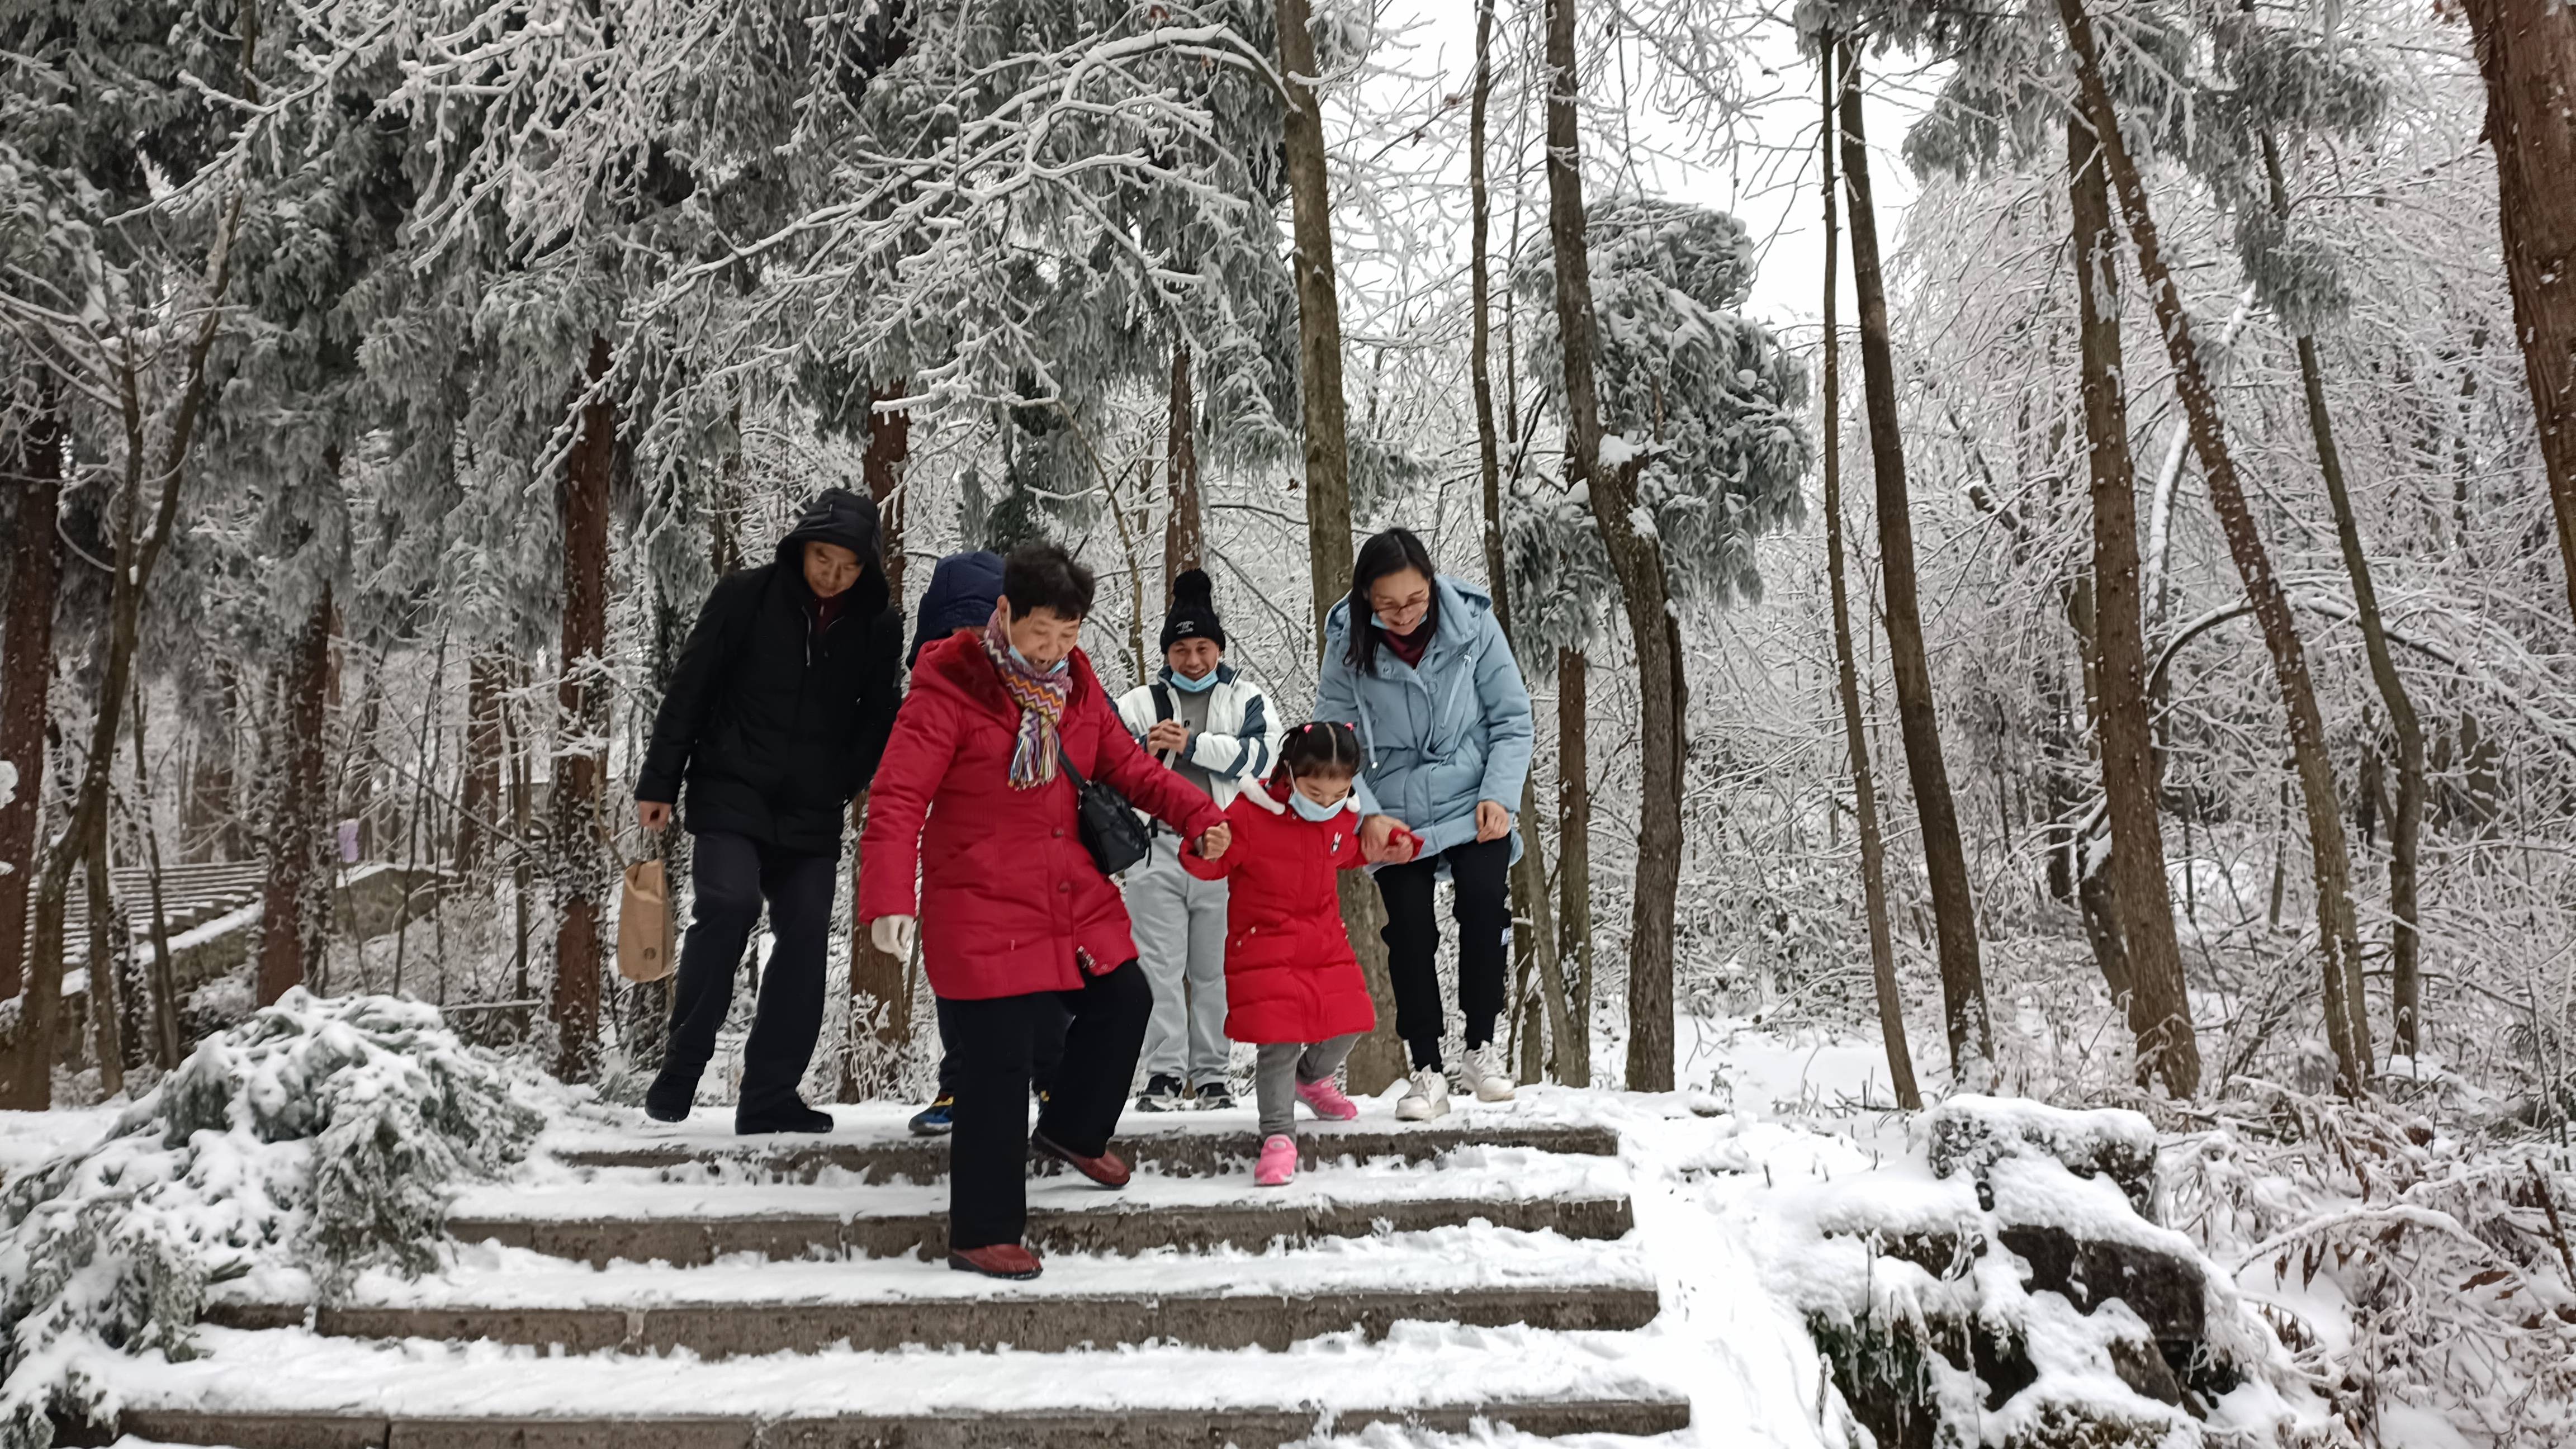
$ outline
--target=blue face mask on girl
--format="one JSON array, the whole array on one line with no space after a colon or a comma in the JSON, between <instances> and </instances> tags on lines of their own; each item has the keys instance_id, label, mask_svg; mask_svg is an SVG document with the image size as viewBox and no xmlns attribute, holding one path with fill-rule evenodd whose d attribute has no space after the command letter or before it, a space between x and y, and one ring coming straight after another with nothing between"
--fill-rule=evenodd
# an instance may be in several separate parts
<instances>
[{"instance_id":1,"label":"blue face mask on girl","mask_svg":"<svg viewBox=\"0 0 2576 1449\"><path fill-rule=\"evenodd\" d=\"M1341 801L1329 806L1317 804L1303 793L1292 788L1288 797L1290 805L1300 817L1310 822L1323 823L1350 809L1354 798L1346 795Z\"/></svg>"}]
</instances>

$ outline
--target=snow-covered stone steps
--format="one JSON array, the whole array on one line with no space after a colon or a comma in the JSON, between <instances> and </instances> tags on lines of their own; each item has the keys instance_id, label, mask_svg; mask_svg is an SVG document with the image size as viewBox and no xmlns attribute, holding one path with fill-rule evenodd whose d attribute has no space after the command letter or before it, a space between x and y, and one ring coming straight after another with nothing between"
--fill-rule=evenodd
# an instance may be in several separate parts
<instances>
[{"instance_id":1,"label":"snow-covered stone steps","mask_svg":"<svg viewBox=\"0 0 2576 1449\"><path fill-rule=\"evenodd\" d=\"M1637 1335L1405 1323L1378 1343L1345 1333L1278 1352L1156 1346L1108 1351L962 1353L935 1349L873 1354L845 1349L703 1360L688 1354L561 1353L492 1344L339 1340L296 1329L250 1332L206 1326L198 1359L120 1358L102 1365L121 1431L151 1440L252 1449L625 1449L1169 1449L1174 1445L1270 1449L1317 1434L1391 1422L1461 1432L1482 1421L1538 1434L1658 1435L1690 1423L1689 1398L1628 1350Z\"/></svg>"},{"instance_id":2,"label":"snow-covered stone steps","mask_svg":"<svg viewBox=\"0 0 2576 1449\"><path fill-rule=\"evenodd\" d=\"M839 1346L864 1352L917 1346L989 1351L1006 1347L1041 1352L1162 1342L1207 1349L1282 1349L1301 1341L1354 1330L1374 1342L1402 1322L1442 1322L1479 1327L1519 1325L1552 1330L1625 1330L1644 1327L1660 1308L1652 1284L1566 1283L1536 1286L1346 1288L1316 1292L1163 1294L1147 1284L1127 1293L791 1303L675 1302L635 1308L469 1305L431 1307L350 1305L309 1310L312 1328L327 1337L485 1341L574 1352L683 1350L703 1358L814 1352ZM218 1304L207 1320L240 1329L306 1326L309 1309L300 1303Z\"/></svg>"},{"instance_id":3,"label":"snow-covered stone steps","mask_svg":"<svg viewBox=\"0 0 2576 1449\"><path fill-rule=\"evenodd\" d=\"M704 1125L660 1139L581 1137L554 1144L551 1156L569 1167L650 1171L668 1180L750 1179L811 1182L828 1174L846 1175L852 1182L944 1181L949 1166L946 1140L876 1134L852 1138L739 1138ZM1416 1125L1300 1123L1301 1160L1307 1168L1343 1160L1421 1164L1468 1147L1522 1148L1568 1155L1616 1156L1619 1146L1616 1130L1595 1124L1459 1120ZM1165 1119L1131 1113L1114 1146L1136 1168L1172 1176L1205 1176L1243 1171L1259 1140L1248 1113L1237 1111ZM1050 1162L1032 1165L1048 1175L1062 1170Z\"/></svg>"},{"instance_id":4,"label":"snow-covered stone steps","mask_svg":"<svg viewBox=\"0 0 2576 1449\"><path fill-rule=\"evenodd\" d=\"M1099 1195L1092 1204L1031 1203L1027 1240L1037 1251L1136 1254L1164 1248L1193 1252L1222 1248L1254 1249L1392 1232L1415 1232L1479 1221L1521 1231L1551 1230L1574 1238L1617 1239L1633 1227L1632 1209L1624 1196L1509 1198L1439 1194L1378 1198L1159 1203ZM494 1243L603 1266L616 1261L698 1265L743 1252L774 1259L852 1256L881 1258L944 1251L948 1232L944 1210L926 1207L914 1210L704 1215L654 1213L487 1217L458 1214L449 1221L450 1235L466 1243Z\"/></svg>"},{"instance_id":5,"label":"snow-covered stone steps","mask_svg":"<svg viewBox=\"0 0 2576 1449\"><path fill-rule=\"evenodd\" d=\"M1199 1449L1283 1449L1326 1432L1357 1434L1381 1424L1462 1435L1485 1425L1540 1436L1598 1435L1651 1436L1686 1428L1691 1420L1687 1398L1636 1398L1593 1401L1496 1401L1389 1409L1354 1408L1330 1414L1301 1408L1062 1410L989 1414L789 1416L774 1418L571 1416L406 1418L356 1414L235 1414L129 1409L119 1423L140 1440L241 1449Z\"/></svg>"}]
</instances>

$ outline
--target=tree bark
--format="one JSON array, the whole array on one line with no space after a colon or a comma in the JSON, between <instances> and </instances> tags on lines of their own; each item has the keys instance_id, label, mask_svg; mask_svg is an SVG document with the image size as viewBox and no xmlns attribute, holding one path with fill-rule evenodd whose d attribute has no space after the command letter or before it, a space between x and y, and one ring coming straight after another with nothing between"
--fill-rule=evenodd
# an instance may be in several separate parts
<instances>
[{"instance_id":1,"label":"tree bark","mask_svg":"<svg viewBox=\"0 0 2576 1449\"><path fill-rule=\"evenodd\" d=\"M1588 777L1588 658L1577 649L1559 649L1557 659L1558 773L1555 804L1558 833L1558 957L1569 979L1570 1013L1586 1037L1585 1050L1572 1059L1561 1059L1559 1065L1568 1085L1590 1085L1589 1033L1596 975L1592 952L1592 906L1589 843L1590 791Z\"/></svg>"},{"instance_id":2,"label":"tree bark","mask_svg":"<svg viewBox=\"0 0 2576 1449\"><path fill-rule=\"evenodd\" d=\"M1477 416L1485 569L1498 620L1510 636L1512 619L1503 543L1500 446L1491 375L1489 248L1490 199L1485 155L1492 72L1490 50L1494 0L1477 0L1476 68L1471 107L1469 157L1471 205L1471 381ZM1516 954L1535 968L1544 1005L1543 1017L1552 1046L1550 1064L1560 1080L1572 1080L1570 1070L1588 1081L1588 1028L1577 1037L1577 1018L1571 1014L1548 891L1543 830L1536 807L1535 772L1525 778L1516 824L1523 837L1523 855L1513 868ZM1524 1061L1535 1061L1535 1020L1526 1024Z\"/></svg>"},{"instance_id":3,"label":"tree bark","mask_svg":"<svg viewBox=\"0 0 2576 1449\"><path fill-rule=\"evenodd\" d=\"M468 660L468 701L464 764L455 860L460 876L470 881L478 876L485 865L490 849L491 826L501 817L501 789L503 657L488 649L477 649Z\"/></svg>"},{"instance_id":4,"label":"tree bark","mask_svg":"<svg viewBox=\"0 0 2576 1449\"><path fill-rule=\"evenodd\" d=\"M1683 844L1680 811L1686 743L1686 695L1667 573L1658 541L1639 521L1634 465L1600 466L1601 427L1595 376L1597 341L1589 274L1585 209L1580 179L1575 0L1548 0L1546 15L1547 164L1557 320L1563 353L1571 476L1589 481L1592 511L1621 590L1636 657L1640 692L1640 820L1628 963L1629 1033L1625 1084L1630 1090L1665 1091L1673 1087L1674 914Z\"/></svg>"},{"instance_id":5,"label":"tree bark","mask_svg":"<svg viewBox=\"0 0 2576 1449\"><path fill-rule=\"evenodd\" d=\"M2075 265L2080 306L2080 361L2091 487L2094 589L2092 643L2101 702L2095 718L2112 850L2101 874L2128 988L2126 1009L2135 1045L2135 1077L2142 1087L2158 1081L2177 1100L2196 1095L2201 1066L2172 914L2157 799L2158 785L2142 626L2143 605L2133 462L2130 452L2111 201L2094 139L2081 120L2069 120L2066 130Z\"/></svg>"},{"instance_id":6,"label":"tree bark","mask_svg":"<svg viewBox=\"0 0 2576 1449\"><path fill-rule=\"evenodd\" d=\"M17 768L14 799L0 809L0 859L9 869L0 879L0 1001L19 995L24 985L30 888L36 878L38 827L42 814L54 618L61 577L62 549L58 526L64 434L58 416L46 406L22 435L20 468L24 481L18 490L4 640L0 646L0 757Z\"/></svg>"},{"instance_id":7,"label":"tree bark","mask_svg":"<svg viewBox=\"0 0 2576 1449\"><path fill-rule=\"evenodd\" d=\"M2569 183L2576 174L2576 10L2557 0L2463 0L2487 92L2485 135L2497 158L2500 227L2516 327L2536 416L2572 612L2576 610L2576 187Z\"/></svg>"},{"instance_id":8,"label":"tree bark","mask_svg":"<svg viewBox=\"0 0 2576 1449\"><path fill-rule=\"evenodd\" d=\"M132 702L136 817L146 850L151 917L149 925L153 962L144 979L150 994L155 1065L164 1072L176 1069L180 1051L175 976L170 957L168 918L164 893L163 868L157 827L153 818L146 752L146 726L140 687Z\"/></svg>"},{"instance_id":9,"label":"tree bark","mask_svg":"<svg viewBox=\"0 0 2576 1449\"><path fill-rule=\"evenodd\" d=\"M2324 389L2319 352L2313 336L2302 334L2295 339L2312 438L2336 523L2339 548L2353 587L2356 613L2376 687L2388 712L2397 742L2398 788L2390 818L2390 863L2392 1052L2412 1058L2418 1054L2421 992L2418 881L2421 831L2427 787L2424 738L2420 719L2394 659L2342 465ZM2277 142L2268 133L2261 138L2273 210L2285 222L2291 209Z\"/></svg>"},{"instance_id":10,"label":"tree bark","mask_svg":"<svg viewBox=\"0 0 2576 1449\"><path fill-rule=\"evenodd\" d=\"M2164 337L2212 502L2267 646L2288 717L2290 743L2303 800L2316 881L2325 1019L2343 1092L2359 1096L2366 1088L2371 1059L2346 841L2322 721L2300 636L2240 482L2224 434L2224 419L2194 343L2189 315L2164 259L2141 176L2117 128L2117 113L2101 73L2097 42L2080 0L2057 0L2082 92L2083 109L2109 170Z\"/></svg>"},{"instance_id":11,"label":"tree bark","mask_svg":"<svg viewBox=\"0 0 2576 1449\"><path fill-rule=\"evenodd\" d=\"M1983 1088L1991 1070L1991 1039L1970 883L1943 752L1922 628L1905 461L1859 84L1859 48L1845 39L1837 45L1841 75L1839 145L1850 212L1849 226L1882 561L1885 619L1902 738L1916 802L1931 893L1944 999L1944 1023L1954 1081L1971 1090Z\"/></svg>"},{"instance_id":12,"label":"tree bark","mask_svg":"<svg viewBox=\"0 0 2576 1449\"><path fill-rule=\"evenodd\" d=\"M549 1018L556 1031L555 1073L565 1081L585 1081L596 1071L601 1005L601 904L610 876L602 810L605 764L601 744L560 750L550 800L557 854L555 977L549 997ZM610 688L600 674L606 641L609 486L616 448L616 417L613 405L603 394L583 403L578 438L568 457L558 496L563 544L563 589L557 705L565 727L584 742L605 742ZM586 371L589 386L597 389L611 373L612 355L605 336L593 335Z\"/></svg>"},{"instance_id":13,"label":"tree bark","mask_svg":"<svg viewBox=\"0 0 2576 1449\"><path fill-rule=\"evenodd\" d=\"M1341 331L1332 243L1326 148L1316 87L1319 81L1307 0L1274 0L1284 94L1283 152L1292 208L1293 270L1299 305L1299 353L1314 636L1321 650L1327 613L1349 591L1354 551L1349 490L1346 406L1342 382ZM1348 1062L1353 1090L1373 1093L1406 1074L1405 1054L1393 1031L1394 1011L1383 931L1385 920L1382 898L1360 872L1344 872L1338 882L1345 926L1377 1007L1379 1028L1356 1046Z\"/></svg>"},{"instance_id":14,"label":"tree bark","mask_svg":"<svg viewBox=\"0 0 2576 1449\"><path fill-rule=\"evenodd\" d=\"M1840 454L1840 344L1837 320L1838 220L1833 125L1836 103L1834 49L1823 49L1824 121L1822 151L1825 246L1822 316L1822 365L1823 501L1838 694L1852 774L1866 924L1873 968L1874 994L1896 1102L1902 1110L1917 1111L1923 1105L1913 1066L1896 971L1885 884L1884 847L1877 807L1873 767L1859 694L1849 606L1843 535Z\"/></svg>"},{"instance_id":15,"label":"tree bark","mask_svg":"<svg viewBox=\"0 0 2576 1449\"><path fill-rule=\"evenodd\" d=\"M1204 531L1200 472L1195 442L1195 417L1190 350L1185 342L1174 341L1168 406L1166 473L1168 509L1164 545L1164 580L1167 599L1178 576L1187 570L1204 567Z\"/></svg>"},{"instance_id":16,"label":"tree bark","mask_svg":"<svg viewBox=\"0 0 2576 1449\"><path fill-rule=\"evenodd\" d=\"M284 682L286 694L280 758L271 768L283 768L267 833L267 862L257 980L259 1003L272 1005L290 989L313 979L324 940L331 868L326 848L325 730L333 603L327 585L301 629Z\"/></svg>"},{"instance_id":17,"label":"tree bark","mask_svg":"<svg viewBox=\"0 0 2576 1449\"><path fill-rule=\"evenodd\" d=\"M849 1033L839 1094L842 1101L855 1102L891 1094L896 1085L896 1070L911 1033L905 1002L908 961L877 950L853 914L852 924ZM909 466L909 412L871 412L862 475L879 511L880 537L891 607L903 609L902 566L904 555L903 483ZM852 830L864 828L868 796L864 789L851 803ZM909 392L909 382L878 390L880 397L900 397ZM852 852L852 899L857 900L860 886L859 861Z\"/></svg>"}]
</instances>

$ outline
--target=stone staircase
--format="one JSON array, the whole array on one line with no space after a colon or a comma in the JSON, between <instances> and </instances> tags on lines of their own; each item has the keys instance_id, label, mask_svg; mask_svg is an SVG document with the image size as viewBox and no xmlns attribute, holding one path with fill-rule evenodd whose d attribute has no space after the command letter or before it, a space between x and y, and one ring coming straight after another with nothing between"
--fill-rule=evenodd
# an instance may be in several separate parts
<instances>
[{"instance_id":1,"label":"stone staircase","mask_svg":"<svg viewBox=\"0 0 2576 1449\"><path fill-rule=\"evenodd\" d=\"M1690 1424L1688 1397L1631 1362L1660 1306L1638 1243L1613 1130L1464 1113L1434 1125L1304 1124L1307 1168L1288 1189L1251 1185L1249 1110L1139 1123L1118 1144L1139 1170L1124 1193L1033 1168L1031 1234L1049 1269L1036 1283L1002 1284L945 1268L945 1144L901 1137L893 1116L866 1117L836 1138L745 1143L703 1128L666 1141L613 1131L555 1134L521 1181L470 1191L454 1206L446 1268L418 1282L371 1274L343 1301L321 1308L301 1272L257 1276L219 1288L194 1361L133 1360L115 1429L149 1440L262 1449L527 1449L613 1445L652 1449L1182 1445L1260 1449L1383 1423L1460 1432L1484 1422L1536 1434L1659 1435Z\"/></svg>"}]
</instances>

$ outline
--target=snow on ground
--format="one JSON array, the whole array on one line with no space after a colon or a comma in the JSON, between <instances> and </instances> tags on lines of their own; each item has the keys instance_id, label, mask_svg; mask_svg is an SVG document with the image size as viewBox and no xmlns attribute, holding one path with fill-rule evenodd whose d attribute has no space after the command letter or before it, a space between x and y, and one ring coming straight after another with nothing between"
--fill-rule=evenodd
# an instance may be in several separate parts
<instances>
[{"instance_id":1,"label":"snow on ground","mask_svg":"<svg viewBox=\"0 0 2576 1449\"><path fill-rule=\"evenodd\" d=\"M1507 1147L1464 1147L1428 1164L1342 1162L1307 1172L1289 1190L1252 1189L1246 1176L1172 1177L1141 1171L1123 1206L1385 1200L1433 1194L1500 1198L1628 1194L1637 1228L1613 1243L1471 1225L1321 1242L1275 1253L1055 1254L1030 1296L1128 1291L1269 1293L1357 1286L1447 1288L1564 1283L1656 1284L1664 1311L1637 1333L1587 1333L1409 1323L1378 1344L1344 1333L1273 1352L1148 1345L1062 1355L924 1349L699 1360L688 1353L568 1355L489 1343L365 1342L291 1331L200 1330L201 1357L186 1362L94 1352L83 1365L116 1398L135 1403L412 1413L558 1412L611 1404L619 1413L805 1413L1037 1408L1063 1404L1379 1406L1680 1391L1693 1400L1694 1428L1656 1443L1842 1449L1845 1429L1781 1259L1812 1248L1819 1189L1866 1179L1873 1206L1951 1222L1977 1209L1965 1179L1937 1180L1887 1102L1885 1061L1874 1044L1773 1033L1730 1020L1684 1019L1677 1044L1683 1090L1661 1095L1532 1086L1511 1104L1461 1103L1451 1122L1602 1123L1623 1134L1619 1157L1591 1158ZM633 1110L584 1101L561 1110L513 1181L465 1190L454 1211L472 1216L788 1213L845 1216L943 1211L945 1186L860 1182L835 1169L810 1184L755 1181L749 1162L681 1183L642 1168L572 1169L556 1152L665 1145L759 1153L806 1142L744 1144L713 1109L677 1130L649 1131ZM371 1270L355 1286L357 1302L412 1306L854 1301L992 1293L993 1287L918 1258L772 1263L745 1256L696 1267L618 1263L603 1269L486 1243L449 1245L441 1271L419 1281ZM22 1163L102 1131L107 1110L0 1117L0 1161ZM2025 1193L2050 1213L2091 1218L2125 1206L2111 1183L2049 1179ZM1251 1108L1126 1121L1129 1131L1253 1137ZM836 1141L900 1140L909 1104L835 1107ZM1364 1448L1535 1444L1521 1434L1427 1435L1379 1428L1340 1442ZM300 1300L312 1286L300 1269L278 1263L222 1290L233 1301ZM1055 1177L1031 1183L1032 1206L1105 1206L1089 1185ZM1390 1126L1393 1093L1364 1105L1363 1129Z\"/></svg>"},{"instance_id":2,"label":"snow on ground","mask_svg":"<svg viewBox=\"0 0 2576 1449\"><path fill-rule=\"evenodd\" d=\"M97 1106L59 1108L43 1112L0 1111L0 1184L15 1178L24 1170L61 1152L87 1149L102 1139L120 1116L125 1105L121 1101Z\"/></svg>"}]
</instances>

